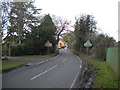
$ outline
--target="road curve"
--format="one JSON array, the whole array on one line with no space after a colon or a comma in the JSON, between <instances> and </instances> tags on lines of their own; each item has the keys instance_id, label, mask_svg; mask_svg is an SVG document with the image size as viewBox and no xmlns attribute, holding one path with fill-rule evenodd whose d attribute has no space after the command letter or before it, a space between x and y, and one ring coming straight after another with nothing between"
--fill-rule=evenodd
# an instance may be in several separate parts
<instances>
[{"instance_id":1,"label":"road curve","mask_svg":"<svg viewBox=\"0 0 120 90\"><path fill-rule=\"evenodd\" d=\"M59 55L55 58L52 59L45 63L41 64L32 65L28 67L22 67L20 68L7 73L4 73L2 79L2 84L3 88L73 88L74 86L75 80L76 82L77 77L82 65L82 61L74 54L68 50L66 49L61 49Z\"/></svg>"}]
</instances>

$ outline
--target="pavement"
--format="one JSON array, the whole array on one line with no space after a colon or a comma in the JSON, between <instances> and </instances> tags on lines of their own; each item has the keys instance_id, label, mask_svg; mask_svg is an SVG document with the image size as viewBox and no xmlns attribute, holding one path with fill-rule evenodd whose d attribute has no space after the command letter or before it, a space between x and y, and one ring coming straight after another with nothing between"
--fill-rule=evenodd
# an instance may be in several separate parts
<instances>
[{"instance_id":1,"label":"pavement","mask_svg":"<svg viewBox=\"0 0 120 90\"><path fill-rule=\"evenodd\" d=\"M10 71L12 72L4 73L2 76L2 87L5 88L76 88L75 85L77 79L80 72L82 66L82 62L80 58L68 50L66 49L61 49L59 55L56 56L42 61L40 60L41 61L32 60L33 59L40 59L40 57L35 57L29 58L29 61L31 59L31 63L35 63L27 67L23 67ZM24 58L20 60L27 60L28 58L24 59ZM44 61L46 62L42 63L40 63Z\"/></svg>"}]
</instances>

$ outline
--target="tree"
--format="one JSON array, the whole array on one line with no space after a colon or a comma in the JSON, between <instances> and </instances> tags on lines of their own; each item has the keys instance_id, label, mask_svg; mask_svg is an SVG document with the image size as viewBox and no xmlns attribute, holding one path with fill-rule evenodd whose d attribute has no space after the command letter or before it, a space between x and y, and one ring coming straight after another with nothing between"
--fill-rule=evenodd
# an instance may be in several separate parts
<instances>
[{"instance_id":1,"label":"tree","mask_svg":"<svg viewBox=\"0 0 120 90\"><path fill-rule=\"evenodd\" d=\"M74 49L75 37L74 32L70 31L72 32L66 33L65 33L63 37L64 41L66 41L68 46L68 48L73 49Z\"/></svg>"},{"instance_id":2,"label":"tree","mask_svg":"<svg viewBox=\"0 0 120 90\"><path fill-rule=\"evenodd\" d=\"M55 37L56 33L55 35L56 29L56 28L52 20L52 19L49 14L47 15L45 15L43 22L42 21L41 25L34 27L32 27L31 33L28 33L26 37L26 41L25 39L24 43L28 48L29 46L29 49L31 53L28 54L46 54L47 49L44 45L48 39L52 44L54 46L51 48L51 52L54 52L55 51L56 41Z\"/></svg>"},{"instance_id":3,"label":"tree","mask_svg":"<svg viewBox=\"0 0 120 90\"><path fill-rule=\"evenodd\" d=\"M60 39L60 35L61 36L65 33L71 31L68 29L72 26L70 26L70 22L67 20L65 20L61 18L56 16L52 16L53 20L54 23L57 29L56 32L57 43L58 43Z\"/></svg>"},{"instance_id":4,"label":"tree","mask_svg":"<svg viewBox=\"0 0 120 90\"><path fill-rule=\"evenodd\" d=\"M0 32L3 38L4 36L5 38L5 33L4 33L6 29L8 29L9 13L10 13L9 10L10 6L10 2L0 2L0 18L1 16L0 20L2 25L0 26L2 26Z\"/></svg>"},{"instance_id":5,"label":"tree","mask_svg":"<svg viewBox=\"0 0 120 90\"><path fill-rule=\"evenodd\" d=\"M96 48L96 52L95 50L97 58L101 59L102 60L106 60L106 51L108 47L111 47L115 45L115 41L112 37L108 37L110 36L104 34L100 34L97 39L97 43L98 43Z\"/></svg>"},{"instance_id":6,"label":"tree","mask_svg":"<svg viewBox=\"0 0 120 90\"><path fill-rule=\"evenodd\" d=\"M76 19L75 27L75 31L74 31L76 43L75 44L75 48L76 50L82 52L80 53L84 53L85 52L84 47L85 46L83 46L86 41L89 40L89 36L90 36L96 32L96 21L95 21L93 16L89 15L82 15L80 18Z\"/></svg>"},{"instance_id":7,"label":"tree","mask_svg":"<svg viewBox=\"0 0 120 90\"><path fill-rule=\"evenodd\" d=\"M7 54L7 52L6 51L8 51L8 46L7 45L8 45L7 42L8 42L8 40L6 40L6 37L8 37L8 35L6 35L6 31L8 29L8 25L9 25L9 14L10 14L10 11L9 10L10 10L10 5L12 4L10 2L0 2L0 16L1 18L0 18L0 24L2 25L0 26L0 42L2 46L1 47L5 47L4 49L1 49L2 50L2 55L4 51L4 54ZM4 40L4 44L2 44ZM10 40L10 37L9 40ZM6 46L7 46L7 47Z\"/></svg>"},{"instance_id":8,"label":"tree","mask_svg":"<svg viewBox=\"0 0 120 90\"><path fill-rule=\"evenodd\" d=\"M10 18L9 21L10 25L8 31L8 35L12 37L12 42L16 41L15 40L15 39L17 40L19 44L22 44L22 40L24 39L26 32L30 31L30 27L34 25L35 25L36 21L37 23L38 21L35 15L39 14L38 13L37 11L39 10L35 8L37 7L34 7L33 2L20 2L22 3L15 2L11 2L11 8L9 18ZM17 39L15 38L16 34L18 37Z\"/></svg>"}]
</instances>

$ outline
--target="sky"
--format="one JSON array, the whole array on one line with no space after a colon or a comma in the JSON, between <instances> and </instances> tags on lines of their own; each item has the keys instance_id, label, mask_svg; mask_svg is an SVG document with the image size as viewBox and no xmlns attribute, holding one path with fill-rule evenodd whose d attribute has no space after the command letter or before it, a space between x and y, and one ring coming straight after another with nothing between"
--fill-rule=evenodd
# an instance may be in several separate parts
<instances>
[{"instance_id":1,"label":"sky","mask_svg":"<svg viewBox=\"0 0 120 90\"><path fill-rule=\"evenodd\" d=\"M117 41L118 41L118 4L119 0L35 0L35 4L37 8L41 8L42 9L41 13L43 14L47 14L59 16L66 19L70 20L74 25L75 21L75 17L79 17L82 14L89 14L94 16L96 18L94 18L97 22L97 27L102 31L99 31L99 33L103 33L108 35L112 37Z\"/></svg>"}]
</instances>

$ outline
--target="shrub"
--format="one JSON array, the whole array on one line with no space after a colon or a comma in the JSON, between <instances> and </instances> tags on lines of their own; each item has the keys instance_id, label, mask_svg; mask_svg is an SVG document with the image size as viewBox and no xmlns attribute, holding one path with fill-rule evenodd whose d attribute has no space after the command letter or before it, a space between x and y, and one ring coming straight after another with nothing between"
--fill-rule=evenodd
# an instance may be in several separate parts
<instances>
[{"instance_id":1,"label":"shrub","mask_svg":"<svg viewBox=\"0 0 120 90\"><path fill-rule=\"evenodd\" d=\"M25 48L24 45L20 44L22 45L16 44L12 44L10 48L11 48L11 56L20 56L25 54L24 50L25 52Z\"/></svg>"}]
</instances>

